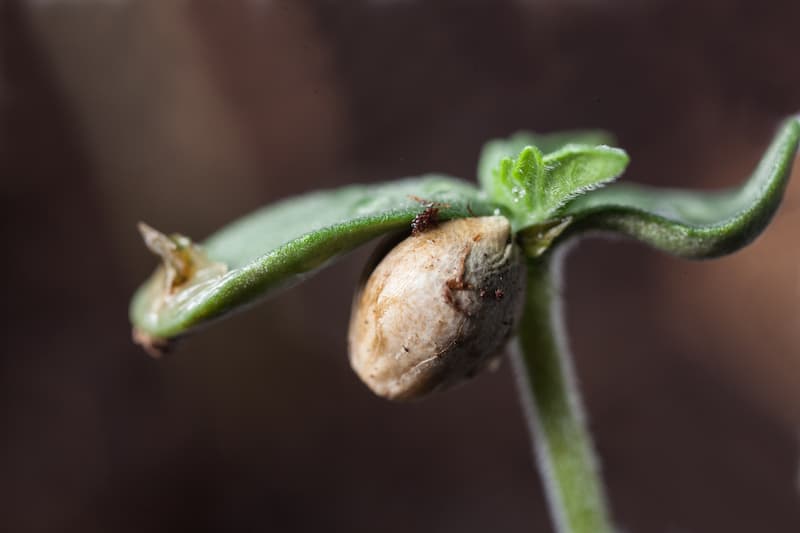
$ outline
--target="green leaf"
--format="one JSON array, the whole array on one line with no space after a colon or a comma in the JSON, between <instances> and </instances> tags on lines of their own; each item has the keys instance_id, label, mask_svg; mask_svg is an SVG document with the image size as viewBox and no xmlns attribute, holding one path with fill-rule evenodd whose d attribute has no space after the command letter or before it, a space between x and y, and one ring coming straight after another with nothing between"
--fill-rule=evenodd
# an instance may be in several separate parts
<instances>
[{"instance_id":1,"label":"green leaf","mask_svg":"<svg viewBox=\"0 0 800 533\"><path fill-rule=\"evenodd\" d=\"M575 130L546 134L541 134L524 131L518 132L505 139L494 139L484 144L479 160L478 171L478 179L482 186L487 192L492 190L493 172L503 159L516 157L527 146L535 146L545 154L556 151L568 144L576 144L592 146L615 144L615 138L611 133L601 130Z\"/></svg>"},{"instance_id":2,"label":"green leaf","mask_svg":"<svg viewBox=\"0 0 800 533\"><path fill-rule=\"evenodd\" d=\"M157 348L162 341L182 334L202 324L253 303L270 291L296 283L357 246L386 233L408 229L414 217L431 205L438 209L440 220L493 214L498 211L475 186L453 178L438 176L427 176L378 185L358 185L303 195L261 209L233 223L212 236L199 248L180 236L168 237L143 227L149 246L165 257L166 266L161 266L136 293L131 303L130 314L137 339L149 348Z\"/></svg>"},{"instance_id":3,"label":"green leaf","mask_svg":"<svg viewBox=\"0 0 800 533\"><path fill-rule=\"evenodd\" d=\"M575 198L562 209L562 214L574 217L573 223L555 242L562 241L585 231L606 230L632 237L671 254L689 258L709 258L731 253L751 242L768 224L778 207L789 179L800 136L800 118L796 117L786 121L779 130L751 177L741 187L712 193L686 190L661 189L629 184L616 184Z\"/></svg>"},{"instance_id":4,"label":"green leaf","mask_svg":"<svg viewBox=\"0 0 800 533\"><path fill-rule=\"evenodd\" d=\"M517 133L506 139L496 139L486 143L482 151L478 171L479 182L492 200L505 207L509 212L515 231L547 223L567 201L585 192L616 178L624 169L629 159L623 151L603 146L614 141L610 133L599 130L576 130L545 135L523 132Z\"/></svg>"},{"instance_id":5,"label":"green leaf","mask_svg":"<svg viewBox=\"0 0 800 533\"><path fill-rule=\"evenodd\" d=\"M533 213L540 199L535 194L537 185L543 182L545 178L545 168L541 152L536 147L528 146L523 149L515 159L509 158L502 159L493 174L492 188L488 190L490 198L496 202L505 206L513 215L512 223L519 219L524 219L526 215Z\"/></svg>"},{"instance_id":6,"label":"green leaf","mask_svg":"<svg viewBox=\"0 0 800 533\"><path fill-rule=\"evenodd\" d=\"M517 231L542 224L553 219L561 207L572 198L599 187L615 179L623 172L629 161L627 154L622 150L605 146L592 146L569 144L544 156L537 147L526 146L515 159L503 158L493 173L488 192L491 199L507 208L511 214L513 227Z\"/></svg>"},{"instance_id":7,"label":"green leaf","mask_svg":"<svg viewBox=\"0 0 800 533\"><path fill-rule=\"evenodd\" d=\"M540 186L542 197L541 204L546 215L550 216L568 201L584 193L598 188L620 176L624 171L629 161L629 157L623 150L606 146L595 146L568 145L563 148L544 157L544 163L547 169L546 180Z\"/></svg>"}]
</instances>

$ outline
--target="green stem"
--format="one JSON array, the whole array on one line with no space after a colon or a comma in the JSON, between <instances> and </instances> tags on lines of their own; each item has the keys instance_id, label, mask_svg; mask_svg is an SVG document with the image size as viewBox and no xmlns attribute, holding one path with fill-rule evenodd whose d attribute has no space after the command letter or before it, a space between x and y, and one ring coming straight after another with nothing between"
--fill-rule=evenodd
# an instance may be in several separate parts
<instances>
[{"instance_id":1,"label":"green stem","mask_svg":"<svg viewBox=\"0 0 800 533\"><path fill-rule=\"evenodd\" d=\"M554 522L559 533L609 533L613 531L598 465L594 453L591 437L587 428L570 356L563 332L558 277L560 264L558 260L541 258L529 260L527 298L518 340L513 355L514 366L538 465L541 473Z\"/></svg>"}]
</instances>

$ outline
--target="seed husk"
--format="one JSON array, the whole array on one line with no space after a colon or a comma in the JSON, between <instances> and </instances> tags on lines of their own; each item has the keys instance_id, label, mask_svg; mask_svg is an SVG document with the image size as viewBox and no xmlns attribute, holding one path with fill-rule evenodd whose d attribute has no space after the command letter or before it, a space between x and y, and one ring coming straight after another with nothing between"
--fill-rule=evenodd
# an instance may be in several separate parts
<instances>
[{"instance_id":1,"label":"seed husk","mask_svg":"<svg viewBox=\"0 0 800 533\"><path fill-rule=\"evenodd\" d=\"M373 392L389 399L413 399L454 385L472 377L492 362L514 330L522 311L525 280L525 260L518 245L512 241L510 222L501 216L451 220L426 231L409 237L398 244L380 261L357 292L352 313L348 340L351 366Z\"/></svg>"}]
</instances>

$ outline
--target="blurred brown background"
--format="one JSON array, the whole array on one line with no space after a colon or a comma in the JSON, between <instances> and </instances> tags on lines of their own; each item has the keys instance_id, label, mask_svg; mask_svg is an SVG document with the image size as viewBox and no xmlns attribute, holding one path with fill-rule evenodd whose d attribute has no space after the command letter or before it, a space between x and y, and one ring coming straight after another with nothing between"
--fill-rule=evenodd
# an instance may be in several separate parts
<instances>
[{"instance_id":1,"label":"blurred brown background","mask_svg":"<svg viewBox=\"0 0 800 533\"><path fill-rule=\"evenodd\" d=\"M626 179L666 186L711 187L734 185L749 173L782 117L800 111L800 2L706 1L308 1L4 1L0 2L0 177L3 197L5 294L0 382L0 530L11 532L482 531L551 531L539 479L535 476L509 367L422 403L396 406L371 396L347 367L345 337L351 292L367 250L362 250L298 288L188 339L171 359L155 362L130 343L127 313L129 296L155 265L134 231L137 220L202 238L242 213L287 195L354 182L378 181L435 170L472 178L479 148L486 139L520 129L609 128L633 157ZM569 330L617 521L629 532L800 532L796 439L800 420L800 165L783 206L767 234L737 256L711 262L687 263L625 241L585 241L570 257L567 275Z\"/></svg>"}]
</instances>

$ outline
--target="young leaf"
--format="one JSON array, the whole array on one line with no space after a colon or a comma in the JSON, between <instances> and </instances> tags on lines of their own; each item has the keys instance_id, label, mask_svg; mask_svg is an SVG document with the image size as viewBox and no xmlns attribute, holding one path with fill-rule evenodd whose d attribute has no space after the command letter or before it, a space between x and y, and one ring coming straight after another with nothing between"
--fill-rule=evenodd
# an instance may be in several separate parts
<instances>
[{"instance_id":1,"label":"young leaf","mask_svg":"<svg viewBox=\"0 0 800 533\"><path fill-rule=\"evenodd\" d=\"M638 185L616 184L575 198L561 210L562 215L574 217L573 223L556 241L562 241L585 231L602 230L616 232L642 241L656 248L675 255L695 259L715 257L733 252L751 242L766 226L777 209L788 181L800 137L800 118L796 117L786 121L779 130L751 177L740 187L715 193L668 189L657 189Z\"/></svg>"},{"instance_id":2,"label":"young leaf","mask_svg":"<svg viewBox=\"0 0 800 533\"><path fill-rule=\"evenodd\" d=\"M584 193L598 188L614 180L622 174L629 161L629 157L623 150L606 146L595 146L568 145L563 148L544 157L544 162L547 168L546 181L540 185L543 197L541 203L547 216L551 215L568 201Z\"/></svg>"},{"instance_id":3,"label":"young leaf","mask_svg":"<svg viewBox=\"0 0 800 533\"><path fill-rule=\"evenodd\" d=\"M440 220L493 214L497 210L475 186L459 180L441 176L428 176L378 185L361 185L303 195L258 210L223 229L208 239L202 248L193 245L184 237L146 233L148 242L165 260L166 266L161 266L136 293L131 304L130 314L137 339L148 348L157 348L165 340L182 334L202 324L252 303L272 290L292 284L311 274L342 254L382 234L408 228L414 217L431 206L436 209Z\"/></svg>"},{"instance_id":4,"label":"young leaf","mask_svg":"<svg viewBox=\"0 0 800 533\"><path fill-rule=\"evenodd\" d=\"M544 156L537 147L526 146L515 159L505 157L494 171L488 192L491 199L506 207L511 214L514 229L518 231L550 221L567 201L590 190L595 189L617 178L624 170L629 160L627 154L622 150L605 146L592 146L569 144L556 151Z\"/></svg>"},{"instance_id":5,"label":"young leaf","mask_svg":"<svg viewBox=\"0 0 800 533\"><path fill-rule=\"evenodd\" d=\"M493 173L503 159L515 157L527 146L535 146L546 155L570 144L577 144L590 146L607 145L615 145L615 138L611 133L601 130L575 130L546 134L541 134L523 131L518 132L505 139L495 139L488 142L483 146L479 160L478 169L478 179L484 190L489 191L493 190Z\"/></svg>"},{"instance_id":6,"label":"young leaf","mask_svg":"<svg viewBox=\"0 0 800 533\"><path fill-rule=\"evenodd\" d=\"M544 182L545 176L545 168L541 152L536 147L528 146L523 149L515 159L505 157L494 171L492 187L488 192L493 200L502 205L506 206L513 215L513 219L524 219L526 215L535 211L540 200L535 194L537 185Z\"/></svg>"}]
</instances>

